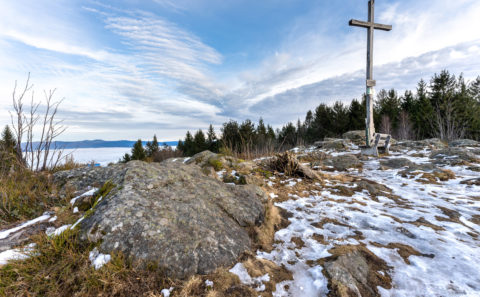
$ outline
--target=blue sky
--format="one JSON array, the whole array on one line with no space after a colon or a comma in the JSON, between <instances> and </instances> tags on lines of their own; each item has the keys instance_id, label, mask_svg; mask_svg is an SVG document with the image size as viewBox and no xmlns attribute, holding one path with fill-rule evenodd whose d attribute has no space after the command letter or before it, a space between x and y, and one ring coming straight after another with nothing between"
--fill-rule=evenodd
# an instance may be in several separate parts
<instances>
[{"instance_id":1,"label":"blue sky","mask_svg":"<svg viewBox=\"0 0 480 297\"><path fill-rule=\"evenodd\" d=\"M366 19L367 0L326 1L322 0L265 0L261 1L239 0L123 0L113 1L91 0L67 0L45 1L17 0L0 2L0 122L2 126L10 122L11 96L15 80L22 84L30 71L36 99L40 101L43 90L57 88L56 99L64 98L59 115L68 127L61 140L150 138L155 132L161 140L174 140L184 136L186 130L206 129L211 122L219 130L220 125L229 119L242 120L249 118L256 121L261 117L276 127L287 122L304 118L306 111L323 102L329 103L338 100L346 102L360 97L364 90L366 30L347 26L349 18ZM392 24L394 28L392 32L375 32L375 76L378 88L414 89L420 78L428 79L436 72L447 69L456 74L463 72L467 79L475 79L480 73L480 0L397 1L376 0L376 21Z\"/></svg>"}]
</instances>

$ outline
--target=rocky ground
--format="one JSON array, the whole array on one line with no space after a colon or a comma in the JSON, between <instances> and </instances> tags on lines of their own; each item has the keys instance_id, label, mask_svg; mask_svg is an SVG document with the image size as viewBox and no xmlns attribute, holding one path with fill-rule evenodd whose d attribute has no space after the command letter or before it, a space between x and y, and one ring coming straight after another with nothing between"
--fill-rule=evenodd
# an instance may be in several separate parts
<instances>
[{"instance_id":1,"label":"rocky ground","mask_svg":"<svg viewBox=\"0 0 480 297\"><path fill-rule=\"evenodd\" d=\"M326 154L323 161L317 161L316 169L322 176L322 182L279 176L271 177L268 181L275 205L289 212L291 225L275 234L274 249L270 252L258 251L257 257L271 260L293 272L293 280L278 284L274 296L386 296L478 296L480 292L480 178L479 164L480 152L476 143L468 143L471 147L442 148L424 143L410 143L397 144L389 156L358 160L359 152L354 145L342 152L331 150L298 151L300 157L311 162L321 152Z\"/></svg>"},{"instance_id":2,"label":"rocky ground","mask_svg":"<svg viewBox=\"0 0 480 297\"><path fill-rule=\"evenodd\" d=\"M182 276L206 274L199 283L212 296L480 296L480 155L480 145L475 141L461 140L447 145L436 139L394 143L390 155L377 158L361 156L358 146L361 142L362 133L349 133L342 139L327 139L309 148L297 148L286 154L247 161L205 152L190 159L171 159L160 165L138 162L93 169L82 168L56 174L57 181L66 190L78 192L72 204L79 220L72 226L54 226L55 213L46 214L35 222L0 231L0 260L21 255L16 246L28 244L28 235L36 232L59 233L76 225L81 227L83 240L100 243L91 255L92 264L100 267L109 261L109 254L118 250L142 259L154 260ZM214 289L223 285L208 273L226 265L231 274L237 275L242 285L231 286L218 295L213 295ZM182 288L168 288L159 295L187 296ZM105 183L110 183L116 187L105 189ZM191 296L208 295L198 292ZM98 196L100 186L104 194Z\"/></svg>"}]
</instances>

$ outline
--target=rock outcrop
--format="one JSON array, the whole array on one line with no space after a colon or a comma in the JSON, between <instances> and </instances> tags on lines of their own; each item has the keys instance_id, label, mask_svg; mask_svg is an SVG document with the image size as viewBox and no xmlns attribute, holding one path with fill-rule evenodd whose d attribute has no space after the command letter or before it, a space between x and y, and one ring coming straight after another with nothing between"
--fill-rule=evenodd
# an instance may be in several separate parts
<instances>
[{"instance_id":1,"label":"rock outcrop","mask_svg":"<svg viewBox=\"0 0 480 297\"><path fill-rule=\"evenodd\" d=\"M449 145L451 147L471 147L478 146L480 145L477 141L469 139L460 139L450 142Z\"/></svg>"},{"instance_id":2,"label":"rock outcrop","mask_svg":"<svg viewBox=\"0 0 480 297\"><path fill-rule=\"evenodd\" d=\"M329 288L331 291L329 295L343 297L357 296L372 297L380 296L378 286L388 289L391 288L391 278L388 273L390 267L381 259L367 249L361 246L341 246L328 251L334 255L327 258L324 265L326 273L329 277Z\"/></svg>"},{"instance_id":3,"label":"rock outcrop","mask_svg":"<svg viewBox=\"0 0 480 297\"><path fill-rule=\"evenodd\" d=\"M443 165L461 165L467 163L472 163L479 162L479 158L473 153L463 148L453 147L443 149L434 151L430 154L430 158L433 159L434 164Z\"/></svg>"},{"instance_id":4,"label":"rock outcrop","mask_svg":"<svg viewBox=\"0 0 480 297\"><path fill-rule=\"evenodd\" d=\"M353 131L349 131L343 134L342 137L351 141L355 144L358 145L365 145L365 134L366 134L365 130L355 130Z\"/></svg>"},{"instance_id":5,"label":"rock outcrop","mask_svg":"<svg viewBox=\"0 0 480 297\"><path fill-rule=\"evenodd\" d=\"M95 175L101 177L101 181L114 180L116 187L97 204L91 215L87 216L81 223L80 239L97 243L99 251L103 253L121 252L125 255L143 263L152 263L165 268L169 275L182 278L194 274L205 274L211 272L220 266L232 265L242 253L250 249L252 245L247 228L261 223L264 218L264 208L262 202L268 198L261 189L253 185L240 186L228 185L205 175L200 167L194 164L189 165L170 161L161 163L149 163L134 161L121 165L114 165L115 169L101 168L79 170L61 175L67 179L66 184L77 187L87 184L86 180ZM119 174L122 177L108 176L107 172Z\"/></svg>"},{"instance_id":6,"label":"rock outcrop","mask_svg":"<svg viewBox=\"0 0 480 297\"><path fill-rule=\"evenodd\" d=\"M330 161L331 162L325 162L326 166L327 165L331 164L334 168L335 170L342 171L353 168L361 168L362 164L359 160L355 155L347 154L343 155L341 155L333 157Z\"/></svg>"}]
</instances>

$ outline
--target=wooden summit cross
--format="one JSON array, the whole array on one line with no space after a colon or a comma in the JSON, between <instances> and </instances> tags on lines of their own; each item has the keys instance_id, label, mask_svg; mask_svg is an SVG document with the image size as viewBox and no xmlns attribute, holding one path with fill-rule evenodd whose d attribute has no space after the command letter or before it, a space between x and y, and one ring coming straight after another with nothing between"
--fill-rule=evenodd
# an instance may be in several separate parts
<instances>
[{"instance_id":1,"label":"wooden summit cross","mask_svg":"<svg viewBox=\"0 0 480 297\"><path fill-rule=\"evenodd\" d=\"M374 155L378 156L377 146L384 146L387 154L390 143L390 135L375 133L373 114L374 88L377 82L373 78L373 44L374 30L392 31L392 26L380 24L374 22L374 6L375 0L369 0L368 5L368 22L351 19L348 25L358 27L367 28L368 33L367 42L367 60L366 83L366 111L367 115L366 120L366 149L362 151L363 154Z\"/></svg>"}]
</instances>

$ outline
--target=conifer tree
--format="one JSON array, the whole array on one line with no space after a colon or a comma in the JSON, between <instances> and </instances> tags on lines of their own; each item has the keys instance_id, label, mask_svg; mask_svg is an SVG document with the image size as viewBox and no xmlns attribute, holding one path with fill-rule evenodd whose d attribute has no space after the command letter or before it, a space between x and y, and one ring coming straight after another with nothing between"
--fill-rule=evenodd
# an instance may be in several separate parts
<instances>
[{"instance_id":1,"label":"conifer tree","mask_svg":"<svg viewBox=\"0 0 480 297\"><path fill-rule=\"evenodd\" d=\"M148 157L152 157L155 153L159 152L159 146L158 141L156 135L154 135L152 142L147 142L146 147L146 156Z\"/></svg>"},{"instance_id":2,"label":"conifer tree","mask_svg":"<svg viewBox=\"0 0 480 297\"><path fill-rule=\"evenodd\" d=\"M16 141L13 134L10 129L8 125L6 125L1 135L1 138L0 143L5 151L12 152L15 150L16 145Z\"/></svg>"},{"instance_id":3,"label":"conifer tree","mask_svg":"<svg viewBox=\"0 0 480 297\"><path fill-rule=\"evenodd\" d=\"M184 150L183 151L184 155L189 156L193 156L194 154L194 148L193 137L190 132L191 131L187 131L186 135L185 140L183 143Z\"/></svg>"},{"instance_id":4,"label":"conifer tree","mask_svg":"<svg viewBox=\"0 0 480 297\"><path fill-rule=\"evenodd\" d=\"M361 130L365 128L365 118L366 112L363 106L355 99L353 99L349 107L349 122L348 129L351 130Z\"/></svg>"},{"instance_id":5,"label":"conifer tree","mask_svg":"<svg viewBox=\"0 0 480 297\"><path fill-rule=\"evenodd\" d=\"M215 131L212 124L210 124L209 127L207 134L207 137L208 149L213 152L218 153L219 149L219 145Z\"/></svg>"},{"instance_id":6,"label":"conifer tree","mask_svg":"<svg viewBox=\"0 0 480 297\"><path fill-rule=\"evenodd\" d=\"M146 153L142 143L141 139L138 139L136 143L134 145L131 152L131 160L145 160L146 158Z\"/></svg>"},{"instance_id":7,"label":"conifer tree","mask_svg":"<svg viewBox=\"0 0 480 297\"><path fill-rule=\"evenodd\" d=\"M195 133L195 134L193 142L193 154L195 154L203 151L208 149L208 145L206 140L205 135L201 129Z\"/></svg>"}]
</instances>

